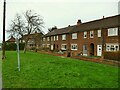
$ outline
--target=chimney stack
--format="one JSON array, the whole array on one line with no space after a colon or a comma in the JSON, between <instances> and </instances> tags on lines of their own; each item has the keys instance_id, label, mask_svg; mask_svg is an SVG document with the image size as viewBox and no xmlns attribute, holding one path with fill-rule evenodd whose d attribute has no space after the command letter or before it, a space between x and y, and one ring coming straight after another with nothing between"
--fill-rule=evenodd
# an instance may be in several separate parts
<instances>
[{"instance_id":1,"label":"chimney stack","mask_svg":"<svg viewBox=\"0 0 120 90\"><path fill-rule=\"evenodd\" d=\"M103 18L104 20L104 15Z\"/></svg>"},{"instance_id":2,"label":"chimney stack","mask_svg":"<svg viewBox=\"0 0 120 90\"><path fill-rule=\"evenodd\" d=\"M77 25L80 25L82 23L80 19L79 20L78 18Z\"/></svg>"}]
</instances>

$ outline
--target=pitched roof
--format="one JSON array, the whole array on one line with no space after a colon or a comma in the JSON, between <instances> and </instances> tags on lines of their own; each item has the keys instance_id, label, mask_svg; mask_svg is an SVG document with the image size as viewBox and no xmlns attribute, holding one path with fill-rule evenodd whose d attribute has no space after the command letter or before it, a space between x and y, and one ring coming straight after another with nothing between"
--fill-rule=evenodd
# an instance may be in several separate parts
<instances>
[{"instance_id":1,"label":"pitched roof","mask_svg":"<svg viewBox=\"0 0 120 90\"><path fill-rule=\"evenodd\" d=\"M47 33L45 36L49 36L61 34L65 34L70 32L74 27L75 26L69 26L64 28L58 29L56 29L52 31Z\"/></svg>"},{"instance_id":2,"label":"pitched roof","mask_svg":"<svg viewBox=\"0 0 120 90\"><path fill-rule=\"evenodd\" d=\"M7 42L15 42L15 39L12 35L11 38L6 41Z\"/></svg>"},{"instance_id":3,"label":"pitched roof","mask_svg":"<svg viewBox=\"0 0 120 90\"><path fill-rule=\"evenodd\" d=\"M78 32L90 30L101 29L106 28L110 28L118 26L120 26L120 21L119 23L120 19L120 15L116 15L116 16L109 17L102 19L92 21L84 23L83 23L80 25L79 26L75 25L73 30L70 31L70 33L74 32Z\"/></svg>"},{"instance_id":4,"label":"pitched roof","mask_svg":"<svg viewBox=\"0 0 120 90\"><path fill-rule=\"evenodd\" d=\"M43 33L42 32L38 33L36 32L28 35L24 35L23 38L27 38L27 36L30 40L32 37L33 36L43 35Z\"/></svg>"},{"instance_id":5,"label":"pitched roof","mask_svg":"<svg viewBox=\"0 0 120 90\"><path fill-rule=\"evenodd\" d=\"M120 15L116 15L114 16L108 17L96 20L83 23L79 24L81 25L76 25L63 28L54 30L53 31L46 34L45 36L50 36L55 35L68 33L79 32L90 30L101 29L106 28L110 28L118 26L120 26Z\"/></svg>"}]
</instances>

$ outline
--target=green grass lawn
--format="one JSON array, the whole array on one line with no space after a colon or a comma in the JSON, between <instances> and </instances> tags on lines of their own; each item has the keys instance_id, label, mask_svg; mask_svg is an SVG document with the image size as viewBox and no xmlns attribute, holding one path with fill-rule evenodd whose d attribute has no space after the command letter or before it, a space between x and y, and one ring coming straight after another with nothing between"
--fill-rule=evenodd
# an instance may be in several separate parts
<instances>
[{"instance_id":1,"label":"green grass lawn","mask_svg":"<svg viewBox=\"0 0 120 90\"><path fill-rule=\"evenodd\" d=\"M7 59L2 62L2 66L3 84L3 88L118 88L118 70L120 70L120 68L119 68L115 66L106 65L97 63L84 61L73 59L60 57L44 54L36 53L32 52L28 52L24 54L23 52L20 53L21 59L21 71L19 72L17 68L17 53L13 51L8 51L10 52L6 52Z\"/></svg>"}]
</instances>

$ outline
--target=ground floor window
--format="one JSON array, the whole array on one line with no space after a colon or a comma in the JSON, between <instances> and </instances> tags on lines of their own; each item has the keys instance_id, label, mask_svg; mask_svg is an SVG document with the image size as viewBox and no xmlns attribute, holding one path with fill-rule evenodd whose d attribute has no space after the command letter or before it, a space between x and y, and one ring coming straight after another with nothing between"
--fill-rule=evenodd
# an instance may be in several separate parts
<instances>
[{"instance_id":1,"label":"ground floor window","mask_svg":"<svg viewBox=\"0 0 120 90\"><path fill-rule=\"evenodd\" d=\"M71 50L77 50L78 47L77 44L71 44Z\"/></svg>"},{"instance_id":2,"label":"ground floor window","mask_svg":"<svg viewBox=\"0 0 120 90\"><path fill-rule=\"evenodd\" d=\"M50 44L47 44L47 48L50 48Z\"/></svg>"},{"instance_id":3,"label":"ground floor window","mask_svg":"<svg viewBox=\"0 0 120 90\"><path fill-rule=\"evenodd\" d=\"M106 51L119 51L119 45L117 44L106 44Z\"/></svg>"},{"instance_id":4,"label":"ground floor window","mask_svg":"<svg viewBox=\"0 0 120 90\"><path fill-rule=\"evenodd\" d=\"M42 44L42 47L45 47L45 44Z\"/></svg>"},{"instance_id":5,"label":"ground floor window","mask_svg":"<svg viewBox=\"0 0 120 90\"><path fill-rule=\"evenodd\" d=\"M66 50L67 49L67 45L66 44L62 44L61 46L61 50Z\"/></svg>"}]
</instances>

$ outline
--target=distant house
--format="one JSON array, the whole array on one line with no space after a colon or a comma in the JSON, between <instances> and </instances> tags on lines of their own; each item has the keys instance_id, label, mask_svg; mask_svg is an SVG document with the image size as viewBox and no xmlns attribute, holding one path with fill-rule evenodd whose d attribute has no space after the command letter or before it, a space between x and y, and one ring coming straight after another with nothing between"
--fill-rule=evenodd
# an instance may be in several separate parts
<instances>
[{"instance_id":1,"label":"distant house","mask_svg":"<svg viewBox=\"0 0 120 90\"><path fill-rule=\"evenodd\" d=\"M22 39L19 41L24 43L27 39L28 40L27 49L38 48L42 46L42 39L43 33L41 32L39 33L35 32L35 33L28 35L24 35Z\"/></svg>"},{"instance_id":2,"label":"distant house","mask_svg":"<svg viewBox=\"0 0 120 90\"><path fill-rule=\"evenodd\" d=\"M117 16L106 17L106 18L104 17L101 19L96 20L84 23L81 22L81 20L78 20L77 24L72 26L68 25L70 26L64 28L56 29L50 32L45 35L44 36L42 40L43 40L43 42L42 46L45 47L49 47L51 51L52 50L59 50L66 51L66 52L70 51L71 56L82 54L84 56L92 56L90 55L97 56L102 56L102 53L103 55L105 51L110 52L115 52L120 50L120 22L119 24L120 15L115 15Z\"/></svg>"},{"instance_id":3,"label":"distant house","mask_svg":"<svg viewBox=\"0 0 120 90\"><path fill-rule=\"evenodd\" d=\"M15 43L15 39L12 35L11 38L6 41L8 43Z\"/></svg>"}]
</instances>

